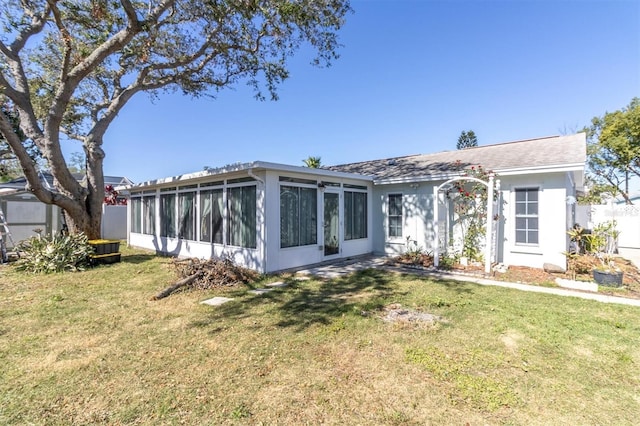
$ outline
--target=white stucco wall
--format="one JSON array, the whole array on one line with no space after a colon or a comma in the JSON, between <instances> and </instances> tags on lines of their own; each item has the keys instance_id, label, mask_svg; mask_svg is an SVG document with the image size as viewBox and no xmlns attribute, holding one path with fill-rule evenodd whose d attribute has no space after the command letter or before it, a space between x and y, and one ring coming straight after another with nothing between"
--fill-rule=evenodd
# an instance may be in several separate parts
<instances>
[{"instance_id":1,"label":"white stucco wall","mask_svg":"<svg viewBox=\"0 0 640 426\"><path fill-rule=\"evenodd\" d=\"M371 191L372 184L368 181L321 176L316 176L312 174L284 172L270 169L266 174L267 199L266 204L266 271L270 272L293 268L325 261L331 259L352 257L373 252L373 212L375 208ZM319 182L324 180L344 184L360 185L368 187L367 226L367 239L344 240L344 200L343 193L349 188L328 188L317 191L317 244L298 247L280 248L280 176L303 179L314 179ZM323 197L325 191L338 193L340 202L339 212L340 245L341 251L337 256L324 257L323 224ZM286 185L296 185L295 183L281 182Z\"/></svg>"},{"instance_id":2,"label":"white stucco wall","mask_svg":"<svg viewBox=\"0 0 640 426\"><path fill-rule=\"evenodd\" d=\"M176 256L206 258L229 256L238 264L263 272L273 272L318 263L328 259L324 256L322 219L323 215L323 190L317 189L318 204L317 219L317 244L298 247L280 248L280 185L297 185L291 182L280 182L280 176L314 181L306 186L317 188L317 183L324 180L344 184L358 185L367 187L368 197L367 238L344 241L344 208L343 193L350 188L329 188L325 191L334 191L340 194L340 253L330 258L342 258L360 255L373 252L373 233L372 220L373 205L371 193L372 183L368 180L351 179L323 174L309 173L286 170L272 170L264 169L258 171L252 170L252 175L258 179L256 190L256 208L257 212L256 229L256 248L252 249L181 239L131 233L131 203L128 209L127 222L129 244ZM195 181L199 183L247 176L247 170L239 173L226 175L216 175ZM158 198L156 198L156 233L160 230L160 211ZM200 210L197 197L195 206L198 218ZM191 185L194 181L183 181L179 185ZM165 186L180 186L174 183Z\"/></svg>"},{"instance_id":3,"label":"white stucco wall","mask_svg":"<svg viewBox=\"0 0 640 426\"><path fill-rule=\"evenodd\" d=\"M433 183L420 183L418 184L406 184L378 185L374 186L373 227L374 234L373 247L375 253L389 255L397 255L406 252L408 239L411 247L419 247L426 251L433 251ZM389 237L387 216L388 212L388 194L402 194L403 208L403 220L402 237Z\"/></svg>"},{"instance_id":4,"label":"white stucco wall","mask_svg":"<svg viewBox=\"0 0 640 426\"><path fill-rule=\"evenodd\" d=\"M499 176L501 183L501 195L503 202L499 207L500 220L498 221L496 261L506 264L542 268L545 262L565 268L566 262L563 252L567 250L568 239L566 232L573 223L572 206L567 205L567 195L574 195L572 183L565 172L531 174L524 176ZM373 239L373 248L376 253L390 255L397 255L407 250L407 239L427 252L432 252L434 248L433 213L433 187L442 182L425 182L415 185L406 184L378 185L374 186ZM541 189L539 193L539 244L529 246L515 243L515 189L537 187ZM387 204L388 194L403 194L403 238L388 238ZM441 206L439 210L442 221L446 218L446 210Z\"/></svg>"},{"instance_id":5,"label":"white stucco wall","mask_svg":"<svg viewBox=\"0 0 640 426\"><path fill-rule=\"evenodd\" d=\"M523 176L501 176L501 190L503 201L503 233L502 237L503 251L503 263L510 265L516 265L542 268L545 263L549 263L562 267L566 267L566 260L563 252L567 250L567 205L566 198L571 192L567 187L567 181L564 173L551 173ZM539 187L539 243L535 245L516 244L515 239L515 189L520 188L532 188Z\"/></svg>"}]
</instances>

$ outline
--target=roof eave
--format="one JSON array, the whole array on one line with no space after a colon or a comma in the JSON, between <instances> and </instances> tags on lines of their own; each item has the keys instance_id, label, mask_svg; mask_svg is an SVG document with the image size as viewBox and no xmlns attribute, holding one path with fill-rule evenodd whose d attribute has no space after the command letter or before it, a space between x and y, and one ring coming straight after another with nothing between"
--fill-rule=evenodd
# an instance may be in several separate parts
<instances>
[{"instance_id":1,"label":"roof eave","mask_svg":"<svg viewBox=\"0 0 640 426\"><path fill-rule=\"evenodd\" d=\"M512 168L496 169L494 170L497 175L506 176L539 173L570 172L568 171L584 171L585 167L585 162L579 163L571 163L555 165L550 165L531 167L522 167Z\"/></svg>"},{"instance_id":2,"label":"roof eave","mask_svg":"<svg viewBox=\"0 0 640 426\"><path fill-rule=\"evenodd\" d=\"M351 173L339 172L318 168L311 168L259 161L247 163L239 163L183 175L170 177L123 186L124 189L131 190L169 185L177 185L196 180L202 180L218 176L247 171L270 170L294 173L312 174L317 176L358 180L363 180L372 182L375 179L371 176L367 176Z\"/></svg>"},{"instance_id":3,"label":"roof eave","mask_svg":"<svg viewBox=\"0 0 640 426\"><path fill-rule=\"evenodd\" d=\"M530 174L563 172L578 171L584 171L585 165L584 163L569 164L546 166L497 169L494 171L498 177L504 176ZM386 178L373 180L375 185L401 184L406 183L429 182L446 180L464 175L458 171L457 173L443 173L426 175Z\"/></svg>"}]
</instances>

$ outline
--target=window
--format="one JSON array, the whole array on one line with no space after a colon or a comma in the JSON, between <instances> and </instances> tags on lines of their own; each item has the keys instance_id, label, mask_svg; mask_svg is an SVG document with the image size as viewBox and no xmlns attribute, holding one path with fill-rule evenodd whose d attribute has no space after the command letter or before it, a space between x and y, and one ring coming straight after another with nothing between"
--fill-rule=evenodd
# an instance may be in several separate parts
<instances>
[{"instance_id":1,"label":"window","mask_svg":"<svg viewBox=\"0 0 640 426\"><path fill-rule=\"evenodd\" d=\"M345 228L345 240L349 240L367 238L367 193L361 192L344 191L344 198Z\"/></svg>"},{"instance_id":2,"label":"window","mask_svg":"<svg viewBox=\"0 0 640 426\"><path fill-rule=\"evenodd\" d=\"M142 233L150 235L155 235L155 196L144 196L142 200L143 208L143 226Z\"/></svg>"},{"instance_id":3,"label":"window","mask_svg":"<svg viewBox=\"0 0 640 426\"><path fill-rule=\"evenodd\" d=\"M280 189L280 240L281 248L310 245L317 243L317 189L282 185Z\"/></svg>"},{"instance_id":4,"label":"window","mask_svg":"<svg viewBox=\"0 0 640 426\"><path fill-rule=\"evenodd\" d=\"M538 211L538 197L539 193L538 188L515 189L515 220L516 244L538 244L539 240Z\"/></svg>"},{"instance_id":5,"label":"window","mask_svg":"<svg viewBox=\"0 0 640 426\"><path fill-rule=\"evenodd\" d=\"M166 237L176 237L176 194L163 193L160 197L160 214L161 218L160 225L160 235Z\"/></svg>"},{"instance_id":6,"label":"window","mask_svg":"<svg viewBox=\"0 0 640 426\"><path fill-rule=\"evenodd\" d=\"M142 211L141 213L142 198L131 198L131 233L140 233L141 231Z\"/></svg>"},{"instance_id":7,"label":"window","mask_svg":"<svg viewBox=\"0 0 640 426\"><path fill-rule=\"evenodd\" d=\"M228 244L234 246L249 248L256 248L257 231L256 228L256 185L251 186L233 187L228 189Z\"/></svg>"},{"instance_id":8,"label":"window","mask_svg":"<svg viewBox=\"0 0 640 426\"><path fill-rule=\"evenodd\" d=\"M200 215L201 220L200 233L200 241L212 242L218 244L223 244L223 189L219 189L209 190L201 192Z\"/></svg>"},{"instance_id":9,"label":"window","mask_svg":"<svg viewBox=\"0 0 640 426\"><path fill-rule=\"evenodd\" d=\"M179 193L178 198L178 209L179 217L178 215L179 230L178 237L189 240L195 240L196 232L196 225L195 210L194 206L195 202L195 192L186 192L184 193Z\"/></svg>"},{"instance_id":10,"label":"window","mask_svg":"<svg viewBox=\"0 0 640 426\"><path fill-rule=\"evenodd\" d=\"M401 238L403 231L403 211L402 194L388 194L388 234L390 238Z\"/></svg>"}]
</instances>

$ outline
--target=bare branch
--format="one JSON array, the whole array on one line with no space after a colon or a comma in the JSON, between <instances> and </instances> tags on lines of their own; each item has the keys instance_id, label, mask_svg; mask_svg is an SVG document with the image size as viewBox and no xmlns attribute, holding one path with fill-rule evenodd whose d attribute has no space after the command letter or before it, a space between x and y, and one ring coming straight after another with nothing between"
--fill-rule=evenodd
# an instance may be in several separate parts
<instances>
[{"instance_id":1,"label":"bare branch","mask_svg":"<svg viewBox=\"0 0 640 426\"><path fill-rule=\"evenodd\" d=\"M60 81L63 82L66 80L67 73L69 68L73 47L71 43L72 38L64 24L60 15L60 12L56 4L57 0L47 0L47 3L51 8L54 18L54 20L59 30L62 35L62 39L64 44L64 57L63 62L60 73Z\"/></svg>"},{"instance_id":2,"label":"bare branch","mask_svg":"<svg viewBox=\"0 0 640 426\"><path fill-rule=\"evenodd\" d=\"M43 12L39 15L30 10L26 9L23 2L23 7L25 7L25 13L32 17L31 25L20 32L11 45L10 49L13 55L17 55L24 47L30 37L42 31L51 12L49 4L47 3Z\"/></svg>"}]
</instances>

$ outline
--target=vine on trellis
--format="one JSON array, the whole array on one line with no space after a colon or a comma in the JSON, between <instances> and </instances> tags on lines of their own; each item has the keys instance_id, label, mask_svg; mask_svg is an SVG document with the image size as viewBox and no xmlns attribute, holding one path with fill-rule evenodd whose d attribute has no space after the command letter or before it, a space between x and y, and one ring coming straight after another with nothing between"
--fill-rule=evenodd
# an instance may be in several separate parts
<instances>
[{"instance_id":1,"label":"vine on trellis","mask_svg":"<svg viewBox=\"0 0 640 426\"><path fill-rule=\"evenodd\" d=\"M480 244L486 239L486 221L489 177L492 171L484 169L480 164L465 170L462 176L478 179L488 184L484 184L471 180L463 180L451 182L451 188L446 191L447 198L451 200L455 216L454 225L459 225L462 236L462 250L460 255L472 261L483 261L483 255ZM458 168L462 169L461 162L457 161Z\"/></svg>"}]
</instances>

